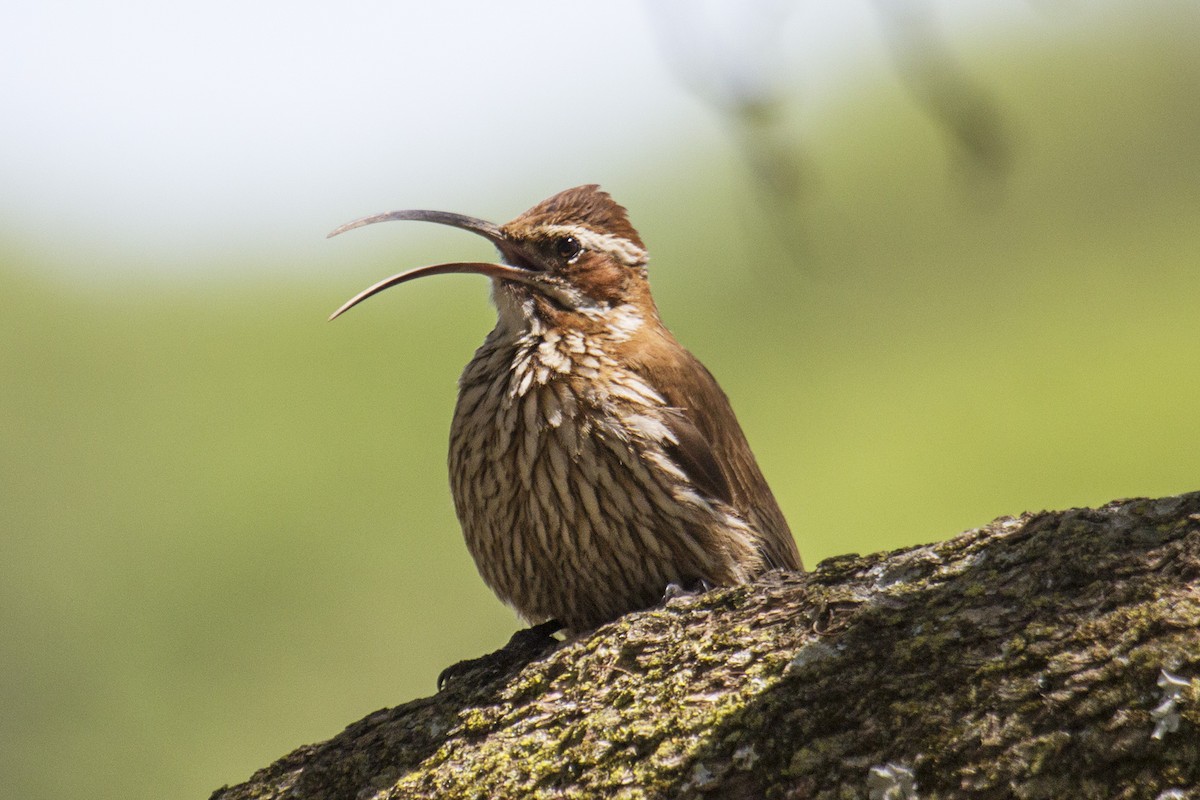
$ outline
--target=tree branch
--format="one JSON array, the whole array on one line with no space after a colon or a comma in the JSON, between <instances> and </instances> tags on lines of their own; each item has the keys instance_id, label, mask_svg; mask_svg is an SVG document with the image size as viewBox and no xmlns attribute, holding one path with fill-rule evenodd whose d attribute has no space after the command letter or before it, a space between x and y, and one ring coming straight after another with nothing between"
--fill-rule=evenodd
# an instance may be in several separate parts
<instances>
[{"instance_id":1,"label":"tree branch","mask_svg":"<svg viewBox=\"0 0 1200 800\"><path fill-rule=\"evenodd\" d=\"M1198 798L1200 789L1200 493L1156 500L1129 500L1089 509L1002 518L943 543L880 554L829 559L807 574L772 574L760 583L671 600L666 607L630 614L531 663L499 675L466 674L437 695L374 713L325 743L303 747L235 787L217 790L213 800L284 798L534 798L547 797L916 798L947 797Z\"/></svg>"}]
</instances>

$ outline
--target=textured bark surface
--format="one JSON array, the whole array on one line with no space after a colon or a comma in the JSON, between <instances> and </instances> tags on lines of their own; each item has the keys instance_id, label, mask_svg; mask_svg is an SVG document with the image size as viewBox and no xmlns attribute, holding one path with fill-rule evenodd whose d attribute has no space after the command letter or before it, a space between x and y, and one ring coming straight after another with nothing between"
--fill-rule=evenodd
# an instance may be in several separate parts
<instances>
[{"instance_id":1,"label":"textured bark surface","mask_svg":"<svg viewBox=\"0 0 1200 800\"><path fill-rule=\"evenodd\" d=\"M374 713L325 743L303 747L236 786L216 791L214 798L672 798L679 797L794 798L1200 798L1200 492L1170 499L1118 501L1102 508L1005 517L943 543L887 553L829 559L807 574L771 575L757 584L672 600L665 607L628 615L535 661L502 674L466 673L438 695Z\"/></svg>"}]
</instances>

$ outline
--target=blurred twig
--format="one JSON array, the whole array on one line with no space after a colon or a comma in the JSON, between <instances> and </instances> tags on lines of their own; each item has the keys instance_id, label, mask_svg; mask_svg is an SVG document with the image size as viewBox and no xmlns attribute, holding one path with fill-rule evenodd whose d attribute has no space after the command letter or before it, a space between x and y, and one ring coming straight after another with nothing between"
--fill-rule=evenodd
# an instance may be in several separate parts
<instances>
[{"instance_id":1,"label":"blurred twig","mask_svg":"<svg viewBox=\"0 0 1200 800\"><path fill-rule=\"evenodd\" d=\"M683 86L728 122L731 135L745 160L762 218L789 254L803 247L796 230L798 205L814 175L802 149L784 127L784 116L794 95L789 94L781 33L796 6L795 0L753 0L749 4L719 0L650 0L648 4L667 63Z\"/></svg>"},{"instance_id":2,"label":"blurred twig","mask_svg":"<svg viewBox=\"0 0 1200 800\"><path fill-rule=\"evenodd\" d=\"M946 134L959 155L958 161L970 177L1002 178L1007 171L1011 157L1009 136L1003 124L1000 111L987 92L968 75L940 36L928 4L919 0L875 0L874 4L884 23L883 28L898 73L914 99Z\"/></svg>"},{"instance_id":3,"label":"blurred twig","mask_svg":"<svg viewBox=\"0 0 1200 800\"><path fill-rule=\"evenodd\" d=\"M680 83L729 122L732 136L746 163L761 213L756 215L767 222L789 253L803 246L797 231L800 206L816 178L801 144L785 125L786 114L796 95L785 64L784 25L799 5L798 0L650 0L647 4L656 27L664 56ZM1010 162L1010 146L1001 115L988 94L968 76L938 32L929 4L923 0L874 0L874 8L884 21L885 40L904 86L953 144L962 173L972 178L1000 179Z\"/></svg>"}]
</instances>

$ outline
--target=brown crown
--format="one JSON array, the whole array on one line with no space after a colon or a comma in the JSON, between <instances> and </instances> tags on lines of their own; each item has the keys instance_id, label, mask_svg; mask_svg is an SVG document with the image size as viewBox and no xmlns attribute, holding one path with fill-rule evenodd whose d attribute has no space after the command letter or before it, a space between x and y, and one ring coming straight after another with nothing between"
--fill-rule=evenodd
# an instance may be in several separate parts
<instances>
[{"instance_id":1,"label":"brown crown","mask_svg":"<svg viewBox=\"0 0 1200 800\"><path fill-rule=\"evenodd\" d=\"M596 232L613 234L627 239L641 248L646 249L636 229L630 224L626 209L614 201L608 193L601 190L597 184L587 184L562 191L533 206L510 224L520 223L524 225L582 225Z\"/></svg>"}]
</instances>

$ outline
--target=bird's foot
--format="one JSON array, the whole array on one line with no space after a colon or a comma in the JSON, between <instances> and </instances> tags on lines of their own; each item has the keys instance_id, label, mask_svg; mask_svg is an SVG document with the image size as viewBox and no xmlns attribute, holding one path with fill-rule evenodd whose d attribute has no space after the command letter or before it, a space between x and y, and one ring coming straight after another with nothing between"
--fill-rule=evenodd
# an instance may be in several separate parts
<instances>
[{"instance_id":1,"label":"bird's foot","mask_svg":"<svg viewBox=\"0 0 1200 800\"><path fill-rule=\"evenodd\" d=\"M663 596L662 601L664 604L674 599L693 596L705 593L714 588L714 585L709 582L705 579L701 578L689 585L690 588L685 588L679 584L672 582L667 584Z\"/></svg>"},{"instance_id":2,"label":"bird's foot","mask_svg":"<svg viewBox=\"0 0 1200 800\"><path fill-rule=\"evenodd\" d=\"M438 692L443 691L448 683L459 679L468 673L481 671L485 680L489 680L514 668L528 664L560 644L560 640L553 635L564 628L561 622L551 620L531 627L516 631L504 647L481 657L460 661L446 668L439 674L437 682Z\"/></svg>"}]
</instances>

